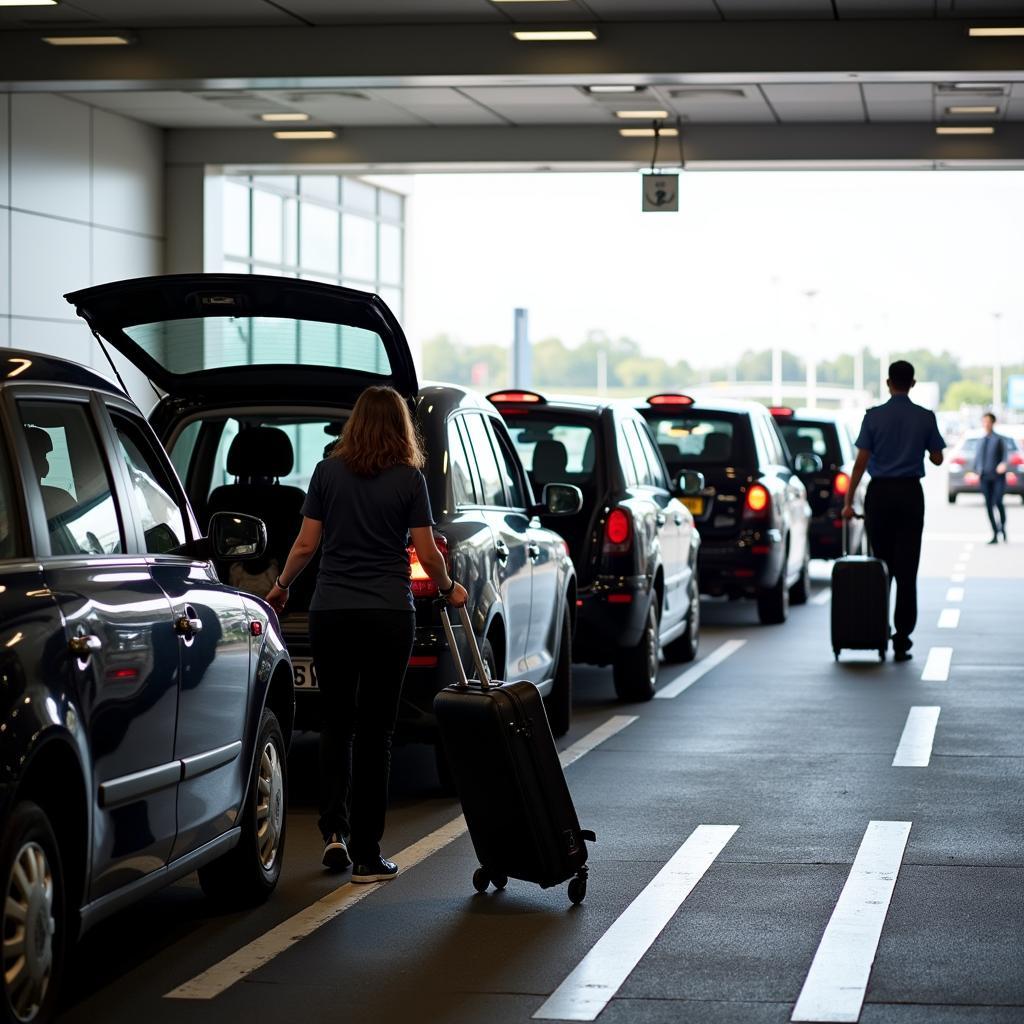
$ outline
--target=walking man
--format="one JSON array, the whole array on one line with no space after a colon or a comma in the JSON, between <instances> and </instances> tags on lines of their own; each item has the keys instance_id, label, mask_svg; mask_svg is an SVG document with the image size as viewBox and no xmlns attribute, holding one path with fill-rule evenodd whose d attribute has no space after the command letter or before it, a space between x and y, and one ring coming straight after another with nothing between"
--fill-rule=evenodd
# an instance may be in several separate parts
<instances>
[{"instance_id":1,"label":"walking man","mask_svg":"<svg viewBox=\"0 0 1024 1024\"><path fill-rule=\"evenodd\" d=\"M1006 516L1003 502L1005 490L1007 449L1006 439L993 431L997 417L991 412L986 412L982 418L984 432L977 449L974 468L979 477L993 534L989 544L997 544L1001 533L1004 543L1007 539L1005 526Z\"/></svg>"},{"instance_id":2,"label":"walking man","mask_svg":"<svg viewBox=\"0 0 1024 1024\"><path fill-rule=\"evenodd\" d=\"M941 465L945 443L938 430L934 413L909 401L909 392L915 383L913 366L908 361L899 360L890 364L887 384L891 397L889 401L866 412L856 444L858 451L843 509L844 519L852 518L854 497L866 468L871 477L865 501L866 528L874 553L886 563L891 583L896 583L893 642L895 661L910 660L911 637L917 618L916 578L919 564L924 520L924 496L920 481L924 474L923 458L926 452L933 465Z\"/></svg>"}]
</instances>

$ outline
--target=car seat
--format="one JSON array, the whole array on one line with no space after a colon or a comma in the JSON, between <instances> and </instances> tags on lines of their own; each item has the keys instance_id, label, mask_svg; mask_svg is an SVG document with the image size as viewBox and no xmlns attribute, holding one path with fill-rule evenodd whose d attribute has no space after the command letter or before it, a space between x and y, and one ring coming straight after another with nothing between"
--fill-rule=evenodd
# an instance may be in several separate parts
<instances>
[{"instance_id":1,"label":"car seat","mask_svg":"<svg viewBox=\"0 0 1024 1024\"><path fill-rule=\"evenodd\" d=\"M566 481L568 457L567 450L563 443L552 439L538 441L534 449L530 476L535 489L539 494L545 484Z\"/></svg>"},{"instance_id":2,"label":"car seat","mask_svg":"<svg viewBox=\"0 0 1024 1024\"><path fill-rule=\"evenodd\" d=\"M701 455L703 460L710 462L726 462L730 456L732 444L730 435L723 432L713 432L706 435Z\"/></svg>"},{"instance_id":3,"label":"car seat","mask_svg":"<svg viewBox=\"0 0 1024 1024\"><path fill-rule=\"evenodd\" d=\"M790 452L793 456L800 454L815 454L814 449L813 439L809 437L800 435L795 435L788 439L788 445Z\"/></svg>"}]
</instances>

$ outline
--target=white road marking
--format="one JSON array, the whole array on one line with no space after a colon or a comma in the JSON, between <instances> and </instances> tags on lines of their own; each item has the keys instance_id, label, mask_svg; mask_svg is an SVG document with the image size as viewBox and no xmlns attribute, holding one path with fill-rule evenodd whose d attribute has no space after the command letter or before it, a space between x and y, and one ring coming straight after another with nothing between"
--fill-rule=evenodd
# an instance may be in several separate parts
<instances>
[{"instance_id":1,"label":"white road marking","mask_svg":"<svg viewBox=\"0 0 1024 1024\"><path fill-rule=\"evenodd\" d=\"M892 763L892 767L925 767L929 764L940 711L940 706L912 706L910 710Z\"/></svg>"},{"instance_id":2,"label":"white road marking","mask_svg":"<svg viewBox=\"0 0 1024 1024\"><path fill-rule=\"evenodd\" d=\"M945 629L954 629L958 627L962 610L958 608L946 608L941 611L936 628Z\"/></svg>"},{"instance_id":3,"label":"white road marking","mask_svg":"<svg viewBox=\"0 0 1024 1024\"><path fill-rule=\"evenodd\" d=\"M966 580L966 573L953 573L950 578L952 583L964 583Z\"/></svg>"},{"instance_id":4,"label":"white road marking","mask_svg":"<svg viewBox=\"0 0 1024 1024\"><path fill-rule=\"evenodd\" d=\"M349 882L342 885L210 968L166 994L164 998L208 1000L215 998L336 917L380 889L378 885L353 884ZM462 836L467 829L464 817L460 815L392 857L403 873ZM636 716L619 715L611 718L559 754L563 767L570 765L636 720Z\"/></svg>"},{"instance_id":5,"label":"white road marking","mask_svg":"<svg viewBox=\"0 0 1024 1024\"><path fill-rule=\"evenodd\" d=\"M920 677L922 681L947 681L948 679L953 651L953 647L932 647L929 651L925 666Z\"/></svg>"},{"instance_id":6,"label":"white road marking","mask_svg":"<svg viewBox=\"0 0 1024 1024\"><path fill-rule=\"evenodd\" d=\"M676 679L655 692L655 698L664 699L674 698L694 684L706 674L746 644L746 639L732 639L724 642L710 654L702 659Z\"/></svg>"},{"instance_id":7,"label":"white road marking","mask_svg":"<svg viewBox=\"0 0 1024 1024\"><path fill-rule=\"evenodd\" d=\"M868 826L846 882L816 952L791 1018L795 1022L858 1022L878 944L911 828L912 822L871 821Z\"/></svg>"},{"instance_id":8,"label":"white road marking","mask_svg":"<svg viewBox=\"0 0 1024 1024\"><path fill-rule=\"evenodd\" d=\"M829 603L832 598L831 588L827 587L811 598L811 603L817 605L824 605Z\"/></svg>"},{"instance_id":9,"label":"white road marking","mask_svg":"<svg viewBox=\"0 0 1024 1024\"><path fill-rule=\"evenodd\" d=\"M962 574L966 572L966 563L960 562L954 565L953 570L953 574Z\"/></svg>"},{"instance_id":10,"label":"white road marking","mask_svg":"<svg viewBox=\"0 0 1024 1024\"><path fill-rule=\"evenodd\" d=\"M562 1020L593 1021L602 1012L737 830L737 825L699 825L663 868L595 944L584 958L533 1016L537 1020Z\"/></svg>"},{"instance_id":11,"label":"white road marking","mask_svg":"<svg viewBox=\"0 0 1024 1024\"><path fill-rule=\"evenodd\" d=\"M945 600L951 603L958 603L963 602L965 590L963 586L957 586L948 588Z\"/></svg>"}]
</instances>

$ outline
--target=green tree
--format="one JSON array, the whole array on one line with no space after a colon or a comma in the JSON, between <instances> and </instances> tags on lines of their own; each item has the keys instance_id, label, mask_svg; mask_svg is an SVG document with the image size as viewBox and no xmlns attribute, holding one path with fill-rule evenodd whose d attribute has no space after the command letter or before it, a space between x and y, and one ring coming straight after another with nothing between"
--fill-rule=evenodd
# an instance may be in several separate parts
<instances>
[{"instance_id":1,"label":"green tree","mask_svg":"<svg viewBox=\"0 0 1024 1024\"><path fill-rule=\"evenodd\" d=\"M983 406L988 404L991 400L992 395L991 386L974 380L960 380L952 382L945 392L941 407L946 410L958 410L964 406Z\"/></svg>"}]
</instances>

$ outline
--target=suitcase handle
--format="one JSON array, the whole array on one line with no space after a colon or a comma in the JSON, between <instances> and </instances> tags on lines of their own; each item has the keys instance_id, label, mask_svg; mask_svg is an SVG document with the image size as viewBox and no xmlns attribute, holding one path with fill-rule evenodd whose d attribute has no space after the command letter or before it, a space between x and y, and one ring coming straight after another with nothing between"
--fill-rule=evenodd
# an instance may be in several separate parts
<instances>
[{"instance_id":1,"label":"suitcase handle","mask_svg":"<svg viewBox=\"0 0 1024 1024\"><path fill-rule=\"evenodd\" d=\"M843 516L842 541L843 557L849 556L849 530L850 520ZM870 553L870 541L867 537L866 527L862 535L862 554L866 544L868 548L868 553ZM853 518L862 520L866 519L864 515L855 513Z\"/></svg>"},{"instance_id":2,"label":"suitcase handle","mask_svg":"<svg viewBox=\"0 0 1024 1024\"><path fill-rule=\"evenodd\" d=\"M491 686L491 678L481 654L467 609L463 605L458 608L459 615L478 674L481 688L487 691ZM440 610L440 614L444 631L459 678L457 685L464 689L469 687L469 681L457 645L447 607L447 602L443 601Z\"/></svg>"}]
</instances>

